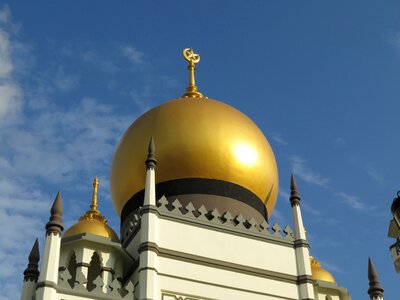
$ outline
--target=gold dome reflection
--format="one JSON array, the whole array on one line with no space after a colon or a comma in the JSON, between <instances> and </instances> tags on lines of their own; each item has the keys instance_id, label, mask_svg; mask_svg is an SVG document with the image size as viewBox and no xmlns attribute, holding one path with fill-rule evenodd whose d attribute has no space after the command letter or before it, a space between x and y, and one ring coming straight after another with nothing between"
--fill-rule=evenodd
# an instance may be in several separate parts
<instances>
[{"instance_id":1,"label":"gold dome reflection","mask_svg":"<svg viewBox=\"0 0 400 300\"><path fill-rule=\"evenodd\" d=\"M238 161L246 165L251 166L255 165L257 162L258 157L258 153L256 149L253 147L247 144L237 144L234 151L236 157Z\"/></svg>"}]
</instances>

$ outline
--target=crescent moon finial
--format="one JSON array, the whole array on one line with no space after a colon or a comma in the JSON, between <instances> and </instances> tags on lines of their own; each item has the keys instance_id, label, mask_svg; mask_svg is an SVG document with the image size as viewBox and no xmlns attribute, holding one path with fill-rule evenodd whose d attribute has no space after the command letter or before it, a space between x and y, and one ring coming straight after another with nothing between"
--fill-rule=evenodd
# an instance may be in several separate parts
<instances>
[{"instance_id":1,"label":"crescent moon finial","mask_svg":"<svg viewBox=\"0 0 400 300\"><path fill-rule=\"evenodd\" d=\"M189 72L189 84L184 95L182 97L198 98L203 96L199 91L198 93L198 89L195 83L195 64L199 63L200 61L200 55L194 52L192 48L185 48L182 53L184 58L189 62L188 68Z\"/></svg>"}]
</instances>

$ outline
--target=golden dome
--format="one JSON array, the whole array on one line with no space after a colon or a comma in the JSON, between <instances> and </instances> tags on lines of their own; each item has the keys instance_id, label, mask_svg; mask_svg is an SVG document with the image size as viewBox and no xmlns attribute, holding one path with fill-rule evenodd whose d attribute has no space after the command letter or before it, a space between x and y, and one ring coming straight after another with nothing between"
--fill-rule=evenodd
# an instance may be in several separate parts
<instances>
[{"instance_id":1,"label":"golden dome","mask_svg":"<svg viewBox=\"0 0 400 300\"><path fill-rule=\"evenodd\" d=\"M120 215L124 206L130 198L144 188L145 180L145 169L144 162L146 158L148 141L152 135L156 145L156 156L158 163L156 174L156 183L187 178L200 178L215 179L236 184L249 190L257 196L265 205L269 216L275 205L278 189L278 176L275 158L272 150L267 140L259 128L245 115L236 109L219 101L201 97L199 98L181 98L172 100L152 109L137 119L128 129L120 141L113 158L110 174L110 183L111 193L116 210Z\"/></svg>"},{"instance_id":2,"label":"golden dome","mask_svg":"<svg viewBox=\"0 0 400 300\"><path fill-rule=\"evenodd\" d=\"M80 217L78 222L72 226L64 233L64 237L68 237L84 233L89 233L95 235L102 236L108 238L115 242L119 242L118 236L115 232L111 227L107 225L107 221L105 217L101 213L98 209L97 198L97 194L99 182L97 176L93 183L94 190L93 191L92 201L89 209L84 215Z\"/></svg>"},{"instance_id":3,"label":"golden dome","mask_svg":"<svg viewBox=\"0 0 400 300\"><path fill-rule=\"evenodd\" d=\"M113 157L110 174L110 189L116 210L123 219L143 199L142 194L145 183L145 163L149 138L154 137L156 148L156 156L158 163L156 174L157 193L168 196L185 195L199 196L210 195L221 196L212 199L220 204L229 199L237 200L246 204L234 204L236 208L240 207L245 210L251 207L267 218L273 211L278 193L278 174L274 154L266 138L252 120L238 110L226 104L203 96L197 89L194 76L195 64L200 61L200 56L188 48L183 50L183 55L189 63L189 83L185 94L180 98L169 101L152 109L141 116L130 126L121 139Z\"/></svg>"},{"instance_id":4,"label":"golden dome","mask_svg":"<svg viewBox=\"0 0 400 300\"><path fill-rule=\"evenodd\" d=\"M312 278L315 280L325 281L335 283L337 282L335 280L331 273L326 270L321 266L320 262L316 261L313 257L310 257L310 261L312 274Z\"/></svg>"}]
</instances>

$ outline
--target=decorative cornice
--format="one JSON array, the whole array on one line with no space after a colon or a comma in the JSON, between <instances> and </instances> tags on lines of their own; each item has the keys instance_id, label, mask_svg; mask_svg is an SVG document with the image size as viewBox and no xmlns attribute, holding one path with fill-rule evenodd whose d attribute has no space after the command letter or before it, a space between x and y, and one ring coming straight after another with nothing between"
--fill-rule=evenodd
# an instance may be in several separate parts
<instances>
[{"instance_id":1,"label":"decorative cornice","mask_svg":"<svg viewBox=\"0 0 400 300\"><path fill-rule=\"evenodd\" d=\"M265 241L290 247L294 247L294 240L292 230L288 225L283 228L276 223L271 227L265 219L262 223L258 223L254 218L247 220L240 214L235 216L231 215L228 211L221 214L217 209L211 210L207 210L203 205L197 209L190 203L184 207L178 199L170 203L164 196L156 202L158 207L153 206L139 209L131 214L125 221L121 229L121 241L125 247L129 244L140 228L142 213L154 213L160 218L166 219L212 230L215 230L236 235Z\"/></svg>"}]
</instances>

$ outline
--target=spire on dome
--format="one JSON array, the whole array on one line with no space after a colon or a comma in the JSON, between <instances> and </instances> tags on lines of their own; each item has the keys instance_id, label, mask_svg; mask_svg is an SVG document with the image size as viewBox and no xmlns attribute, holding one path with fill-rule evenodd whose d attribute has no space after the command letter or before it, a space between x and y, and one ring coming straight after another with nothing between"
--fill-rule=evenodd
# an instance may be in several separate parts
<instances>
[{"instance_id":1,"label":"spire on dome","mask_svg":"<svg viewBox=\"0 0 400 300\"><path fill-rule=\"evenodd\" d=\"M40 259L39 247L38 243L38 239L36 239L34 244L29 255L29 257L28 261L29 261L28 265L23 274L24 274L24 281L33 281L37 282L39 275L38 263Z\"/></svg>"},{"instance_id":2,"label":"spire on dome","mask_svg":"<svg viewBox=\"0 0 400 300\"><path fill-rule=\"evenodd\" d=\"M52 206L50 211L51 215L49 219L49 221L46 225L46 234L49 235L52 233L55 234L61 234L64 228L62 222L62 212L63 214L62 200L60 192L58 192Z\"/></svg>"},{"instance_id":3,"label":"spire on dome","mask_svg":"<svg viewBox=\"0 0 400 300\"><path fill-rule=\"evenodd\" d=\"M155 158L155 146L154 139L155 138L151 137L149 142L148 149L148 154L145 162L147 169L152 168L154 169L156 167L157 161Z\"/></svg>"},{"instance_id":4,"label":"spire on dome","mask_svg":"<svg viewBox=\"0 0 400 300\"><path fill-rule=\"evenodd\" d=\"M375 299L375 297L382 297L383 300L383 293L384 291L379 281L378 275L376 270L370 258L368 260L368 272L369 284L370 286L368 290L368 294L369 294L371 299Z\"/></svg>"},{"instance_id":5,"label":"spire on dome","mask_svg":"<svg viewBox=\"0 0 400 300\"><path fill-rule=\"evenodd\" d=\"M106 219L101 213L98 209L98 194L99 180L97 176L94 178L93 185L93 190L92 199L91 201L90 208L84 215L79 218L79 221L84 220L92 219L96 219L104 223L108 223Z\"/></svg>"},{"instance_id":6,"label":"spire on dome","mask_svg":"<svg viewBox=\"0 0 400 300\"><path fill-rule=\"evenodd\" d=\"M98 208L98 196L99 180L96 175L93 182L93 190L92 197L89 209L78 219L78 222L71 226L64 234L64 238L70 237L76 235L85 234L89 233L90 234L101 236L109 238L114 242L119 242L118 236L111 227L107 225L107 220L102 214Z\"/></svg>"},{"instance_id":7,"label":"spire on dome","mask_svg":"<svg viewBox=\"0 0 400 300\"><path fill-rule=\"evenodd\" d=\"M93 188L92 201L90 207L91 210L97 210L98 208L98 192L99 180L97 176L94 179L93 184Z\"/></svg>"},{"instance_id":8,"label":"spire on dome","mask_svg":"<svg viewBox=\"0 0 400 300\"><path fill-rule=\"evenodd\" d=\"M293 173L291 176L291 180L290 189L291 187L290 201L292 206L297 205L295 204L300 205L300 197L298 192L297 187Z\"/></svg>"},{"instance_id":9,"label":"spire on dome","mask_svg":"<svg viewBox=\"0 0 400 300\"><path fill-rule=\"evenodd\" d=\"M200 55L195 53L194 52L192 48L185 48L183 51L183 55L185 59L189 62L188 68L189 72L189 84L184 95L181 97L187 97L196 98L203 97L203 95L199 92L197 87L195 83L195 64L199 63L200 61Z\"/></svg>"}]
</instances>

